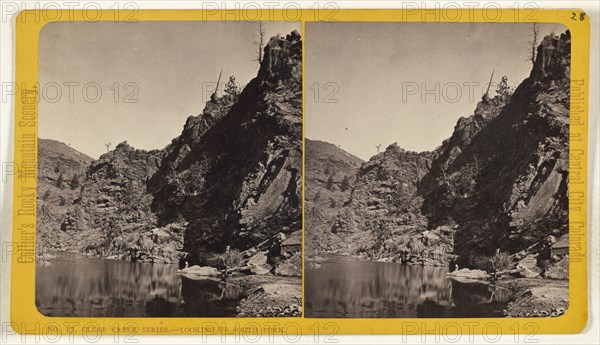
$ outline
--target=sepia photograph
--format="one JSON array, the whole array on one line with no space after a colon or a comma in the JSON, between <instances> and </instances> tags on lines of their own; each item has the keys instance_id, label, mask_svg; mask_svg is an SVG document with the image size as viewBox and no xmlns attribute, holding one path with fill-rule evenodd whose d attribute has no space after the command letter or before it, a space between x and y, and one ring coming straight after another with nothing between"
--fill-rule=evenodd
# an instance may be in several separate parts
<instances>
[{"instance_id":1,"label":"sepia photograph","mask_svg":"<svg viewBox=\"0 0 600 345\"><path fill-rule=\"evenodd\" d=\"M40 34L39 57L39 101L35 299L36 308L45 316L76 317L299 317L302 313L302 44L300 22L199 21L61 22L46 24Z\"/></svg>"},{"instance_id":2,"label":"sepia photograph","mask_svg":"<svg viewBox=\"0 0 600 345\"><path fill-rule=\"evenodd\" d=\"M564 314L569 306L569 162L571 33L563 24L539 23L460 23L306 22L305 165L305 316L309 318L454 318L555 317Z\"/></svg>"}]
</instances>

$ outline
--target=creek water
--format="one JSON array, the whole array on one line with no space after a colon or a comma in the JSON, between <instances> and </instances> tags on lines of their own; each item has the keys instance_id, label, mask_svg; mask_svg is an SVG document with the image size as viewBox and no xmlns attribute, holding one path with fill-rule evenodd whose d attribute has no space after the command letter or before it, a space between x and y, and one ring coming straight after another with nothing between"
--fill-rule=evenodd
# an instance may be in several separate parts
<instances>
[{"instance_id":1,"label":"creek water","mask_svg":"<svg viewBox=\"0 0 600 345\"><path fill-rule=\"evenodd\" d=\"M233 284L211 279L193 280L177 274L177 265L153 263L135 263L117 260L99 259L91 259L83 256L66 254L60 256L49 265L36 265L36 306L41 313L48 316L137 317L151 316L166 317L224 317L236 315L236 308L242 296L242 288Z\"/></svg>"},{"instance_id":2,"label":"creek water","mask_svg":"<svg viewBox=\"0 0 600 345\"><path fill-rule=\"evenodd\" d=\"M478 282L457 281L447 277L448 269L437 267L404 265L395 263L364 261L343 257L334 257L320 263L318 268L309 263L305 265L305 317L390 318L415 317L428 318L451 317L503 317L502 311L510 300L511 296L510 291L504 288Z\"/></svg>"}]
</instances>

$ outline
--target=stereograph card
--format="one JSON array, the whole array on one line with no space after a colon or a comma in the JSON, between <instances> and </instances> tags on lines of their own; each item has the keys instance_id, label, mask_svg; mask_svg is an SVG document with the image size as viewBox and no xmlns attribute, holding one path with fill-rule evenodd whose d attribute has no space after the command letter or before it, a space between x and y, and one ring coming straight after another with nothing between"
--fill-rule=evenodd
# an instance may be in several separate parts
<instances>
[{"instance_id":1,"label":"stereograph card","mask_svg":"<svg viewBox=\"0 0 600 345\"><path fill-rule=\"evenodd\" d=\"M15 16L15 81L9 95L14 101L10 152L14 152L11 227L10 268L10 330L11 334L142 335L308 335L335 336L349 334L564 334L581 332L588 322L588 109L590 14L578 9L543 9L533 5L514 8L341 9L334 3L312 7L222 9L215 5L196 10L145 10L132 3L117 8L25 9Z\"/></svg>"}]
</instances>

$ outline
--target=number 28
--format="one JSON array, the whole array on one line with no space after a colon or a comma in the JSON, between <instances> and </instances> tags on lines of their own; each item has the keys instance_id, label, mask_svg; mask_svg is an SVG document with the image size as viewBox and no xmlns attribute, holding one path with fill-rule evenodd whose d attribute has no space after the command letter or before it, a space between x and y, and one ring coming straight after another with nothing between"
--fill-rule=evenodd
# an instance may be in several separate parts
<instances>
[{"instance_id":1,"label":"number 28","mask_svg":"<svg viewBox=\"0 0 600 345\"><path fill-rule=\"evenodd\" d=\"M579 21L581 21L585 20L585 13L583 12L579 14ZM577 14L574 12L572 12L571 19L577 21Z\"/></svg>"}]
</instances>

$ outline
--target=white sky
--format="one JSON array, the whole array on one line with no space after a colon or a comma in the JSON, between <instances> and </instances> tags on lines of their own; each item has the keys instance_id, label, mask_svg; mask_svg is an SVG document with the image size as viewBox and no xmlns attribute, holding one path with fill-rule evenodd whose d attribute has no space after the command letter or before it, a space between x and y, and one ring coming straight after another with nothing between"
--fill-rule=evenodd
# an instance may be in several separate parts
<instances>
[{"instance_id":1,"label":"white sky","mask_svg":"<svg viewBox=\"0 0 600 345\"><path fill-rule=\"evenodd\" d=\"M516 86L529 75L531 64L527 59L529 55L530 24L450 23L307 23L305 41L306 67L306 87L305 130L307 138L328 141L365 160L377 153L375 145L382 144L384 148L396 141L403 149L418 151L433 150L450 136L459 117L471 115L484 92L484 88L495 68L494 82L499 82L505 74L510 84ZM562 25L540 24L541 37L552 32L559 34L566 30ZM470 87L466 83L478 83L474 97L469 98ZM431 94L422 93L423 89L434 90ZM435 94L440 95L436 103ZM439 91L435 92L437 82Z\"/></svg>"},{"instance_id":2,"label":"white sky","mask_svg":"<svg viewBox=\"0 0 600 345\"><path fill-rule=\"evenodd\" d=\"M258 66L255 57L258 24L245 22L199 22L148 22L126 23L102 22L64 22L48 24L40 33L40 96L39 137L59 140L95 158L106 151L104 143L112 143L112 147L125 140L137 149L161 149L180 133L188 115L198 115L204 107L203 83L215 83L222 68L225 81L233 74L239 83L245 84L257 74ZM295 29L301 31L300 23L278 22L265 22L267 38L277 34L285 35ZM86 101L81 92L87 83L95 83L87 89L87 97L92 100L97 97L95 84L101 88L102 95L97 103ZM134 85L124 88L129 81L137 85L136 103L124 103L125 97L135 90ZM69 98L69 83L80 83L73 87L73 103ZM59 85L63 97L56 98ZM115 103L115 89L120 89Z\"/></svg>"}]
</instances>

